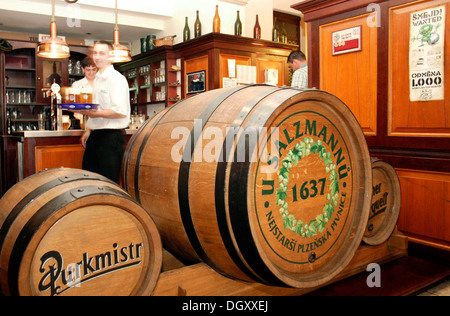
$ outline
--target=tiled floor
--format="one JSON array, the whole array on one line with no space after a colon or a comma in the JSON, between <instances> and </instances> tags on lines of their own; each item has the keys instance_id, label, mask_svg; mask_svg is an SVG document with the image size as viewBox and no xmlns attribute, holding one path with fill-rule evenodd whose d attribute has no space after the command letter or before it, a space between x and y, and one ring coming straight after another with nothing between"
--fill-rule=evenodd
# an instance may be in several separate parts
<instances>
[{"instance_id":1,"label":"tiled floor","mask_svg":"<svg viewBox=\"0 0 450 316\"><path fill-rule=\"evenodd\" d=\"M450 278L446 278L446 279L418 294L417 296L450 296Z\"/></svg>"}]
</instances>

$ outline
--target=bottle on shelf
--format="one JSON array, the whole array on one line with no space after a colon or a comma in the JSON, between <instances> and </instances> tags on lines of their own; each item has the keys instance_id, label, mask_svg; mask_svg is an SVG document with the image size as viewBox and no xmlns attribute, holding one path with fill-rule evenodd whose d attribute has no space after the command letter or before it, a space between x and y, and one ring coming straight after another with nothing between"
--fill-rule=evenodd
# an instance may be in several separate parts
<instances>
[{"instance_id":1,"label":"bottle on shelf","mask_svg":"<svg viewBox=\"0 0 450 316\"><path fill-rule=\"evenodd\" d=\"M286 27L285 29L285 24L283 21L280 35L280 41L283 43L288 43L287 34Z\"/></svg>"},{"instance_id":2,"label":"bottle on shelf","mask_svg":"<svg viewBox=\"0 0 450 316\"><path fill-rule=\"evenodd\" d=\"M11 129L11 119L9 116L7 119L7 133L8 135L11 134L12 130Z\"/></svg>"},{"instance_id":3,"label":"bottle on shelf","mask_svg":"<svg viewBox=\"0 0 450 316\"><path fill-rule=\"evenodd\" d=\"M280 32L277 20L277 18L275 18L272 31L272 41L276 42L280 41Z\"/></svg>"},{"instance_id":4,"label":"bottle on shelf","mask_svg":"<svg viewBox=\"0 0 450 316\"><path fill-rule=\"evenodd\" d=\"M201 24L199 17L199 12L197 9L196 14L196 20L194 26L194 37L196 38L202 35Z\"/></svg>"},{"instance_id":5,"label":"bottle on shelf","mask_svg":"<svg viewBox=\"0 0 450 316\"><path fill-rule=\"evenodd\" d=\"M242 24L240 18L239 9L237 12L237 16L234 27L234 32L236 36L241 36L242 34Z\"/></svg>"},{"instance_id":6,"label":"bottle on shelf","mask_svg":"<svg viewBox=\"0 0 450 316\"><path fill-rule=\"evenodd\" d=\"M261 28L259 22L258 13L256 16L256 22L254 28L253 34L253 38L257 39L261 39Z\"/></svg>"},{"instance_id":7,"label":"bottle on shelf","mask_svg":"<svg viewBox=\"0 0 450 316\"><path fill-rule=\"evenodd\" d=\"M218 5L216 5L216 9L214 18L213 19L213 32L220 33L220 19L218 9Z\"/></svg>"},{"instance_id":8,"label":"bottle on shelf","mask_svg":"<svg viewBox=\"0 0 450 316\"><path fill-rule=\"evenodd\" d=\"M190 31L188 23L188 17L186 17L185 20L185 26L183 32L183 41L191 40L190 39Z\"/></svg>"}]
</instances>

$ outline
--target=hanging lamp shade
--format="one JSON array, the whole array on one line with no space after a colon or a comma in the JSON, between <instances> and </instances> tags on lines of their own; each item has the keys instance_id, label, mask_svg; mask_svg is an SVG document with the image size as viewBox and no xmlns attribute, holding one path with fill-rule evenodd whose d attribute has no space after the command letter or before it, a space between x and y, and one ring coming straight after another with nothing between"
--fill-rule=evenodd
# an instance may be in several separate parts
<instances>
[{"instance_id":1,"label":"hanging lamp shade","mask_svg":"<svg viewBox=\"0 0 450 316\"><path fill-rule=\"evenodd\" d=\"M50 36L47 40L43 41L38 45L37 52L37 56L46 58L50 58L54 59L59 58L66 58L70 57L70 52L69 47L66 42L58 38L57 35L55 15L55 0L52 0L52 16L50 26Z\"/></svg>"},{"instance_id":2,"label":"hanging lamp shade","mask_svg":"<svg viewBox=\"0 0 450 316\"><path fill-rule=\"evenodd\" d=\"M117 0L115 2L115 18L114 39L113 48L110 52L110 61L113 63L127 62L132 60L131 55L131 53L129 49L123 45L120 44L119 38L118 17L118 9Z\"/></svg>"},{"instance_id":3,"label":"hanging lamp shade","mask_svg":"<svg viewBox=\"0 0 450 316\"><path fill-rule=\"evenodd\" d=\"M123 45L120 44L119 39L119 30L115 28L114 33L114 42L112 46L113 48L110 52L110 61L113 63L127 62L132 60L131 55L131 53L129 49Z\"/></svg>"}]
</instances>

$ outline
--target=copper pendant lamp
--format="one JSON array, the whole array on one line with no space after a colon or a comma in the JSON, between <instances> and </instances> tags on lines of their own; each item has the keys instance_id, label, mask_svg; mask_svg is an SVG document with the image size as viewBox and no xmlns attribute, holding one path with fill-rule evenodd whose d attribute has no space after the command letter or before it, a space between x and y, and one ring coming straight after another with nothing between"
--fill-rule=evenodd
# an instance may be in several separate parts
<instances>
[{"instance_id":1,"label":"copper pendant lamp","mask_svg":"<svg viewBox=\"0 0 450 316\"><path fill-rule=\"evenodd\" d=\"M56 23L55 14L55 0L52 0L52 16L50 26L50 36L47 40L43 41L38 45L37 52L37 56L47 58L57 59L58 58L66 58L70 57L70 52L69 47L66 42L62 40L57 37Z\"/></svg>"},{"instance_id":2,"label":"copper pendant lamp","mask_svg":"<svg viewBox=\"0 0 450 316\"><path fill-rule=\"evenodd\" d=\"M117 0L115 0L115 18L114 39L113 48L110 52L110 58L109 58L112 63L116 63L127 62L132 60L130 50L126 47L125 46L120 44L119 39L118 17L118 9Z\"/></svg>"}]
</instances>

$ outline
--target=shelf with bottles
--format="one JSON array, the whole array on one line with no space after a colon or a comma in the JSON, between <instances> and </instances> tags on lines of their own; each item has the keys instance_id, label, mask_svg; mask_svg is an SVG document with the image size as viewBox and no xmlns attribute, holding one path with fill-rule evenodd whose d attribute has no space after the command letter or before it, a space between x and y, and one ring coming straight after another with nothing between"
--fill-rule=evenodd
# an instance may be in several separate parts
<instances>
[{"instance_id":1,"label":"shelf with bottles","mask_svg":"<svg viewBox=\"0 0 450 316\"><path fill-rule=\"evenodd\" d=\"M160 103L166 101L166 85L167 87L166 78L166 63L165 59L160 61L154 62L150 64L151 68L151 83L152 87L151 92L151 103Z\"/></svg>"},{"instance_id":2,"label":"shelf with bottles","mask_svg":"<svg viewBox=\"0 0 450 316\"><path fill-rule=\"evenodd\" d=\"M152 73L153 75L152 80L152 84L154 84L156 86L160 86L165 85L166 81L165 61L160 61L160 62L152 64Z\"/></svg>"},{"instance_id":3,"label":"shelf with bottles","mask_svg":"<svg viewBox=\"0 0 450 316\"><path fill-rule=\"evenodd\" d=\"M151 102L151 94L152 84L151 77L152 79L151 72L151 66L150 64L146 64L142 66L140 66L137 70L137 74L136 83L138 87L137 96L137 103L140 104L145 104L149 102Z\"/></svg>"},{"instance_id":4,"label":"shelf with bottles","mask_svg":"<svg viewBox=\"0 0 450 316\"><path fill-rule=\"evenodd\" d=\"M36 44L27 42L12 42L13 50L4 53L2 67L4 70L4 81L1 81L0 86L2 86L1 94L4 96L4 103L2 111L3 117L1 124L1 133L11 133L11 125L13 130L27 128L28 120L35 119L30 112L30 108L34 109L36 105L36 53L35 55Z\"/></svg>"},{"instance_id":5,"label":"shelf with bottles","mask_svg":"<svg viewBox=\"0 0 450 316\"><path fill-rule=\"evenodd\" d=\"M5 119L2 123L2 133L9 134L14 131L35 130L37 122L34 116L35 105L38 105L36 101L36 63L35 48L33 44L25 43L23 48L18 48L9 52L5 52L4 59L4 88L3 90L5 103L4 107Z\"/></svg>"},{"instance_id":6,"label":"shelf with bottles","mask_svg":"<svg viewBox=\"0 0 450 316\"><path fill-rule=\"evenodd\" d=\"M162 46L150 51L134 56L131 62L122 64L118 68L127 79L130 86L130 97L132 100L134 95L137 95L137 100L135 104L138 108L148 112L148 108L154 106L158 107L162 106L166 107L170 103L169 98L176 97L182 93L177 93L177 89L182 89L181 70L181 66L177 69L171 69L171 66L176 64L173 54L173 46ZM133 88L135 77L137 81L137 91L135 92ZM178 64L180 66L181 60Z\"/></svg>"},{"instance_id":7,"label":"shelf with bottles","mask_svg":"<svg viewBox=\"0 0 450 316\"><path fill-rule=\"evenodd\" d=\"M38 130L41 124L45 124L46 118L49 114L50 110L50 105L36 107L32 106L28 107L16 106L8 105L6 109L6 130L7 134L9 134L20 131L27 131ZM39 114L42 114L42 119L39 119Z\"/></svg>"},{"instance_id":8,"label":"shelf with bottles","mask_svg":"<svg viewBox=\"0 0 450 316\"><path fill-rule=\"evenodd\" d=\"M20 122L16 121L12 121L11 120L10 125L7 129L7 133L10 134L15 132L26 131L34 131L39 129L39 125L38 120L34 120L33 122L29 121L22 121Z\"/></svg>"},{"instance_id":9,"label":"shelf with bottles","mask_svg":"<svg viewBox=\"0 0 450 316\"><path fill-rule=\"evenodd\" d=\"M181 98L181 94L182 84L181 82L182 78L181 59L180 58L176 59L168 59L167 80L167 101L169 106L176 102L178 102Z\"/></svg>"},{"instance_id":10,"label":"shelf with bottles","mask_svg":"<svg viewBox=\"0 0 450 316\"><path fill-rule=\"evenodd\" d=\"M36 75L34 49L24 48L5 53L5 89L4 91L6 104L13 104L21 105L36 103L35 93L36 89L35 80Z\"/></svg>"},{"instance_id":11,"label":"shelf with bottles","mask_svg":"<svg viewBox=\"0 0 450 316\"><path fill-rule=\"evenodd\" d=\"M272 41L276 42L287 43L288 41L286 27L284 22L279 22L277 18L275 16L272 31Z\"/></svg>"},{"instance_id":12,"label":"shelf with bottles","mask_svg":"<svg viewBox=\"0 0 450 316\"><path fill-rule=\"evenodd\" d=\"M7 106L12 105L16 106L25 105L36 105L35 90L35 86L21 86L23 87L15 86L6 86L5 100Z\"/></svg>"},{"instance_id":13,"label":"shelf with bottles","mask_svg":"<svg viewBox=\"0 0 450 316\"><path fill-rule=\"evenodd\" d=\"M138 94L139 90L138 79L137 69L135 67L124 72L123 74L127 80L129 88L130 98L130 104L135 106L138 102Z\"/></svg>"}]
</instances>

